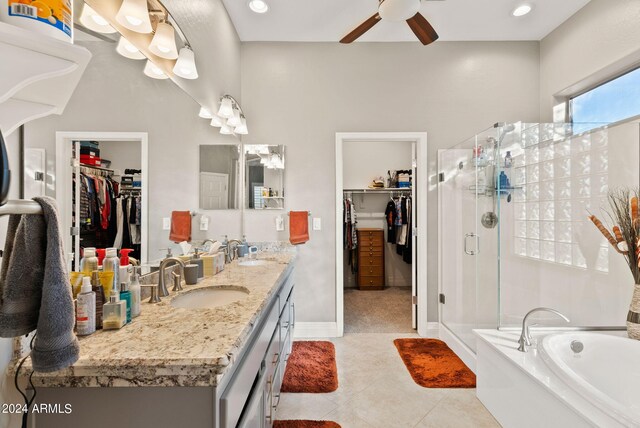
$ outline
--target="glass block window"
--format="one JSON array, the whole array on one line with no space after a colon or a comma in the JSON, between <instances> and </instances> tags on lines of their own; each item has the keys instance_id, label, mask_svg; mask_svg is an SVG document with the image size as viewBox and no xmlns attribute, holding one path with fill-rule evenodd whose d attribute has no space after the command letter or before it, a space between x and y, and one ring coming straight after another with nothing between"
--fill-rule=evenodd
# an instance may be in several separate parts
<instances>
[{"instance_id":1,"label":"glass block window","mask_svg":"<svg viewBox=\"0 0 640 428\"><path fill-rule=\"evenodd\" d=\"M592 132L564 137L564 130L558 130L555 124L545 124L524 129L522 135L522 151L514 159L514 165L509 172L514 186L514 252L520 256L581 268L588 267L576 236L588 221L589 212L597 212L606 202L608 182L607 128ZM608 272L608 247L605 241L599 247L595 266L596 270Z\"/></svg>"},{"instance_id":2,"label":"glass block window","mask_svg":"<svg viewBox=\"0 0 640 428\"><path fill-rule=\"evenodd\" d=\"M612 123L640 115L640 68L638 68L573 98L569 100L571 116L575 132L583 132L597 127L596 123Z\"/></svg>"}]
</instances>

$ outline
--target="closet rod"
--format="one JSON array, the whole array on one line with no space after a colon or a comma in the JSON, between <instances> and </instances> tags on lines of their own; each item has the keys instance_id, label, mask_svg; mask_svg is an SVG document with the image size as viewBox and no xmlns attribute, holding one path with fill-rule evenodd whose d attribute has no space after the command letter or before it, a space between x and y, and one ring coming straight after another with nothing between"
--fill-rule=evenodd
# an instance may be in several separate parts
<instances>
[{"instance_id":1,"label":"closet rod","mask_svg":"<svg viewBox=\"0 0 640 428\"><path fill-rule=\"evenodd\" d=\"M93 166L82 164L79 165L81 171L85 172L82 170L93 170L101 172L111 173L113 176L114 170L110 169Z\"/></svg>"}]
</instances>

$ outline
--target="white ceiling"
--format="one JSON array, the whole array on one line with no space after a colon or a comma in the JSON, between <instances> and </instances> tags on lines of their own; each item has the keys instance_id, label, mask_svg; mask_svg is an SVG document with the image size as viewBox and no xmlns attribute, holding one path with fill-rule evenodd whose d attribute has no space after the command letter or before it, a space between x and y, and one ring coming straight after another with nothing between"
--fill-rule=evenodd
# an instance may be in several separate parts
<instances>
[{"instance_id":1,"label":"white ceiling","mask_svg":"<svg viewBox=\"0 0 640 428\"><path fill-rule=\"evenodd\" d=\"M591 0L460 0L422 1L421 12L431 23L443 41L493 41L516 40L541 40ZM267 0L271 10L262 15L252 12L247 5L248 0L222 0L242 41L336 42L377 11L378 0ZM358 40L361 41L378 42L417 41L406 23L389 22L381 21ZM511 16L512 9L524 2L533 5L534 9L528 15L518 18Z\"/></svg>"}]
</instances>

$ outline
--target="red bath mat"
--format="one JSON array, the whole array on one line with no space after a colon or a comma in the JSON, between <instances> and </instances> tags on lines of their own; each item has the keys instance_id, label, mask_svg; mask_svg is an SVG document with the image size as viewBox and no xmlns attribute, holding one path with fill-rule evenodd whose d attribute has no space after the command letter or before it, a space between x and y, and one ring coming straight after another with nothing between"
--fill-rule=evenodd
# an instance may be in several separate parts
<instances>
[{"instance_id":1,"label":"red bath mat","mask_svg":"<svg viewBox=\"0 0 640 428\"><path fill-rule=\"evenodd\" d=\"M435 339L395 339L394 343L413 380L419 385L428 388L476 388L476 376L443 341Z\"/></svg>"},{"instance_id":2,"label":"red bath mat","mask_svg":"<svg viewBox=\"0 0 640 428\"><path fill-rule=\"evenodd\" d=\"M274 423L273 428L341 428L340 424L330 421L323 421L301 420L275 420Z\"/></svg>"},{"instance_id":3,"label":"red bath mat","mask_svg":"<svg viewBox=\"0 0 640 428\"><path fill-rule=\"evenodd\" d=\"M293 349L288 361L281 390L282 392L299 393L326 393L335 391L338 387L338 382L337 369L335 355L335 349L333 343L326 341L297 341L293 343Z\"/></svg>"}]
</instances>

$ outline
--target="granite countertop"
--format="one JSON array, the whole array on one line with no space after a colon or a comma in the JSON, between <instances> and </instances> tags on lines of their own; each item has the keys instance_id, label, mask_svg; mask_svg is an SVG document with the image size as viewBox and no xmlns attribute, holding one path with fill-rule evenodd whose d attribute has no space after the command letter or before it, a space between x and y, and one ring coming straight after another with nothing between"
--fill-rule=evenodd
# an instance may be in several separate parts
<instances>
[{"instance_id":1,"label":"granite countertop","mask_svg":"<svg viewBox=\"0 0 640 428\"><path fill-rule=\"evenodd\" d=\"M184 286L184 291L173 293L159 304L151 304L143 300L141 315L120 330L99 331L89 336L79 338L81 352L79 360L70 368L50 373L34 373L33 381L36 386L47 387L124 387L147 386L215 386L230 367L252 331L253 324L284 278L292 268L296 252L266 251L260 253L258 258L271 261L265 265L245 267L239 266L237 260L227 265L224 271L212 277L206 277L196 285ZM249 296L242 300L215 309L184 309L171 307L171 298L193 290L213 286L226 286L243 287L249 291ZM26 360L23 374L30 371L30 360Z\"/></svg>"}]
</instances>

